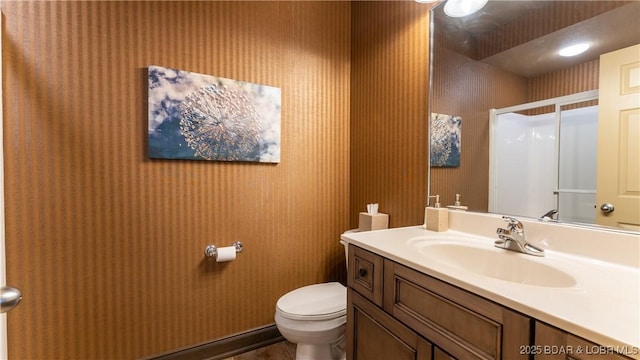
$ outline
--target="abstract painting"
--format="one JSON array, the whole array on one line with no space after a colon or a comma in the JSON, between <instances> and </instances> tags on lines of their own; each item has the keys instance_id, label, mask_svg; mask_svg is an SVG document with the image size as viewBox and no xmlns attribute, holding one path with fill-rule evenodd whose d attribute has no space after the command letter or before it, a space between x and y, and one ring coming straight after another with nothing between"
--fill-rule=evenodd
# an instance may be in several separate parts
<instances>
[{"instance_id":1,"label":"abstract painting","mask_svg":"<svg viewBox=\"0 0 640 360\"><path fill-rule=\"evenodd\" d=\"M148 66L148 141L150 158L201 160L260 162L274 163L280 162L280 136L281 92L278 88L158 66Z\"/></svg>"},{"instance_id":2,"label":"abstract painting","mask_svg":"<svg viewBox=\"0 0 640 360\"><path fill-rule=\"evenodd\" d=\"M455 167L460 165L461 133L461 117L450 115L432 113L430 129L431 133L430 150L430 165L436 167Z\"/></svg>"}]
</instances>

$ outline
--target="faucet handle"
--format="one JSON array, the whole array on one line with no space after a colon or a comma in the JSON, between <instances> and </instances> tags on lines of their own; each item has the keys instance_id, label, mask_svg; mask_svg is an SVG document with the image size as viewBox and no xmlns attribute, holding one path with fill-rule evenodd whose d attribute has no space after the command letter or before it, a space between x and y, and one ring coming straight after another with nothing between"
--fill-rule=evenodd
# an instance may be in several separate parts
<instances>
[{"instance_id":1,"label":"faucet handle","mask_svg":"<svg viewBox=\"0 0 640 360\"><path fill-rule=\"evenodd\" d=\"M523 233L524 229L523 225L520 221L515 218L508 216L502 216L503 220L507 222L510 231L514 231L518 233Z\"/></svg>"}]
</instances>

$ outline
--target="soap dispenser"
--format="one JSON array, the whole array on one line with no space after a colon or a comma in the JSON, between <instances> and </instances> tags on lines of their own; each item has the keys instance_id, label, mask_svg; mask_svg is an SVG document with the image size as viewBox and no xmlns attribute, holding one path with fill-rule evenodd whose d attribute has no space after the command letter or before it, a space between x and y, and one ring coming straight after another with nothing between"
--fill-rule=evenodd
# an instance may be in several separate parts
<instances>
[{"instance_id":1,"label":"soap dispenser","mask_svg":"<svg viewBox=\"0 0 640 360\"><path fill-rule=\"evenodd\" d=\"M448 230L448 211L446 208L442 208L439 201L439 194L434 196L429 196L428 199L435 198L435 202L433 206L428 205L425 209L425 225L427 230L435 231L440 232Z\"/></svg>"},{"instance_id":2,"label":"soap dispenser","mask_svg":"<svg viewBox=\"0 0 640 360\"><path fill-rule=\"evenodd\" d=\"M465 211L468 210L468 207L461 204L460 199L461 195L460 194L456 194L455 197L455 201L453 205L448 205L447 208L457 210L461 210Z\"/></svg>"}]
</instances>

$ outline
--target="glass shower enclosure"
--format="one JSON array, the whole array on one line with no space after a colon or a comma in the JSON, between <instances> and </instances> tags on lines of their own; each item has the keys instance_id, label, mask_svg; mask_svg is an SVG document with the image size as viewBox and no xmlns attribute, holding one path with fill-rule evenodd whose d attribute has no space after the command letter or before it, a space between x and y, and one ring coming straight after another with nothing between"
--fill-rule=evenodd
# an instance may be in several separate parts
<instances>
[{"instance_id":1,"label":"glass shower enclosure","mask_svg":"<svg viewBox=\"0 0 640 360\"><path fill-rule=\"evenodd\" d=\"M489 212L539 218L553 210L557 211L550 218L565 221L583 223L595 223L596 163L598 111L598 91L594 90L500 109L490 109L490 158L489 181Z\"/></svg>"}]
</instances>

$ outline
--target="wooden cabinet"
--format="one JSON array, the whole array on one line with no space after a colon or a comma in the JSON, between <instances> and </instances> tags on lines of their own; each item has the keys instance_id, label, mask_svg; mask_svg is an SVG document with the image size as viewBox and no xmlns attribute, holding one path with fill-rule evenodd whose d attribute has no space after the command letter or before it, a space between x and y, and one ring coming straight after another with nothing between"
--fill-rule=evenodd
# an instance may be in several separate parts
<instances>
[{"instance_id":1,"label":"wooden cabinet","mask_svg":"<svg viewBox=\"0 0 640 360\"><path fill-rule=\"evenodd\" d=\"M348 251L348 272L347 285L355 290L378 306L382 307L382 294L383 290L382 286L383 276L383 258L375 254L350 244Z\"/></svg>"},{"instance_id":2,"label":"wooden cabinet","mask_svg":"<svg viewBox=\"0 0 640 360\"><path fill-rule=\"evenodd\" d=\"M389 260L384 261L384 310L445 351L451 357L463 359L528 359L528 356L520 353L520 345L530 343L530 319L520 314L468 292Z\"/></svg>"},{"instance_id":3,"label":"wooden cabinet","mask_svg":"<svg viewBox=\"0 0 640 360\"><path fill-rule=\"evenodd\" d=\"M348 359L357 360L432 360L432 345L405 326L384 312L378 307L350 288L347 293L348 303L347 338L347 349Z\"/></svg>"},{"instance_id":4,"label":"wooden cabinet","mask_svg":"<svg viewBox=\"0 0 640 360\"><path fill-rule=\"evenodd\" d=\"M534 355L535 360L629 360L632 359L616 352L622 352L631 355L638 355L638 348L616 348L600 346L596 344L566 332L544 323L536 321L535 326L535 344L528 348L526 351Z\"/></svg>"},{"instance_id":5,"label":"wooden cabinet","mask_svg":"<svg viewBox=\"0 0 640 360\"><path fill-rule=\"evenodd\" d=\"M433 347L433 360L458 360L441 349L437 347Z\"/></svg>"},{"instance_id":6,"label":"wooden cabinet","mask_svg":"<svg viewBox=\"0 0 640 360\"><path fill-rule=\"evenodd\" d=\"M639 349L603 347L502 306L493 302L353 245L349 245L347 328L347 360L402 360L406 359L421 360L489 359L568 360L633 360L628 355L637 357Z\"/></svg>"},{"instance_id":7,"label":"wooden cabinet","mask_svg":"<svg viewBox=\"0 0 640 360\"><path fill-rule=\"evenodd\" d=\"M348 286L347 360L390 359L528 359L528 356L519 354L519 345L530 343L530 320L522 315L426 275L350 244L349 253Z\"/></svg>"}]
</instances>

